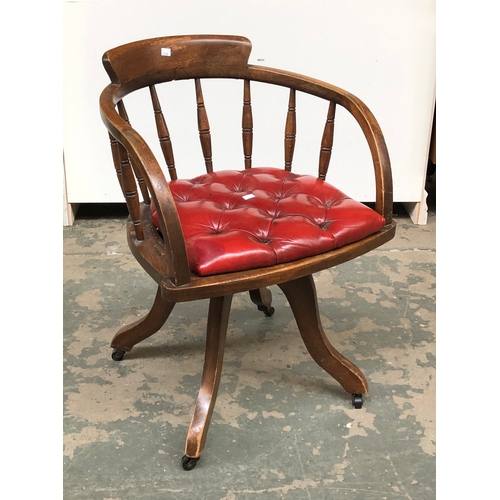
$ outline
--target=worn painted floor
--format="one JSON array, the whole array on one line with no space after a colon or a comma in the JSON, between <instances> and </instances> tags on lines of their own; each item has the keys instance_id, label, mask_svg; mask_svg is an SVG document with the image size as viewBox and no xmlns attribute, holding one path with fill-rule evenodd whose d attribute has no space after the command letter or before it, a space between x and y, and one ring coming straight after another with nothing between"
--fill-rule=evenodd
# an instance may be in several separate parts
<instances>
[{"instance_id":1,"label":"worn painted floor","mask_svg":"<svg viewBox=\"0 0 500 500\"><path fill-rule=\"evenodd\" d=\"M436 213L431 207L427 226L415 226L399 206L397 238L378 250L315 277L325 333L337 348L360 367L368 379L370 391L362 410L355 410L342 388L312 361L302 343L291 312L279 288L272 287L275 314L270 319L259 313L246 294L234 296L223 372L217 404L203 456L193 471L184 472L180 463L202 368L207 301L177 305L164 328L135 348L120 362L112 361L109 341L118 329L145 314L153 302L156 286L130 255L125 239L125 219L118 212L93 218L82 211L73 227L64 228L64 498L100 500L153 499L288 499L423 500L435 498L435 241Z\"/></svg>"}]
</instances>

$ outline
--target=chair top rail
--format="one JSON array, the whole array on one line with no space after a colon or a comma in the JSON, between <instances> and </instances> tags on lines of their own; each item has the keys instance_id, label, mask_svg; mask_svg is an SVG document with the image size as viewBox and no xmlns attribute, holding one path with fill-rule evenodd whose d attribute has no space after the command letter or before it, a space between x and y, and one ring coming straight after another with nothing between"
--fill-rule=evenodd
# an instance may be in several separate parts
<instances>
[{"instance_id":1,"label":"chair top rail","mask_svg":"<svg viewBox=\"0 0 500 500\"><path fill-rule=\"evenodd\" d=\"M125 93L144 87L167 81L196 78L213 77L227 77L247 68L252 43L246 37L225 35L184 35L178 36L162 37L138 41L123 45L107 51L103 56L103 64L110 78L112 83L120 85Z\"/></svg>"}]
</instances>

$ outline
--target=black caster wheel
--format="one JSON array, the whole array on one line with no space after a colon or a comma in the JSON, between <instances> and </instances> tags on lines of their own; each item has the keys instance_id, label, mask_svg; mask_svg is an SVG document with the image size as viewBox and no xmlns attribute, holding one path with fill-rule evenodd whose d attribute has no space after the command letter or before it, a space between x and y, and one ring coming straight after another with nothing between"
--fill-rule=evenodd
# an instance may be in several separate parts
<instances>
[{"instance_id":1,"label":"black caster wheel","mask_svg":"<svg viewBox=\"0 0 500 500\"><path fill-rule=\"evenodd\" d=\"M193 469L196 465L200 457L196 458L191 458L184 455L182 458L182 466L184 470L189 471Z\"/></svg>"},{"instance_id":2,"label":"black caster wheel","mask_svg":"<svg viewBox=\"0 0 500 500\"><path fill-rule=\"evenodd\" d=\"M125 352L126 351L115 349L112 353L112 359L116 361L120 361L123 359Z\"/></svg>"},{"instance_id":3,"label":"black caster wheel","mask_svg":"<svg viewBox=\"0 0 500 500\"><path fill-rule=\"evenodd\" d=\"M273 316L273 315L275 311L274 307L270 307L268 310L264 311L264 313L266 317L270 317Z\"/></svg>"},{"instance_id":4,"label":"black caster wheel","mask_svg":"<svg viewBox=\"0 0 500 500\"><path fill-rule=\"evenodd\" d=\"M275 310L274 307L270 307L269 309L265 306L260 306L258 307L259 311L264 312L264 313L266 317L270 317L274 314Z\"/></svg>"},{"instance_id":5,"label":"black caster wheel","mask_svg":"<svg viewBox=\"0 0 500 500\"><path fill-rule=\"evenodd\" d=\"M352 394L352 403L355 409L361 409L363 404L363 396L360 394Z\"/></svg>"}]
</instances>

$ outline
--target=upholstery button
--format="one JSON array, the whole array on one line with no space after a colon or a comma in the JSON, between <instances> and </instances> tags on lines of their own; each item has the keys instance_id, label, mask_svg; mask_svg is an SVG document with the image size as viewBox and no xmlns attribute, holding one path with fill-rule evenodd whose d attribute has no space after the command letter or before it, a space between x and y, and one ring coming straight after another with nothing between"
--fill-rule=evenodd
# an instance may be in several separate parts
<instances>
[{"instance_id":1,"label":"upholstery button","mask_svg":"<svg viewBox=\"0 0 500 500\"><path fill-rule=\"evenodd\" d=\"M382 228L385 222L384 218L374 211L350 198L327 182L311 176L294 174L275 168L261 167L240 171L220 171L202 175L195 179L170 181L169 185L176 204L185 240L189 264L192 271L202 276L268 266L319 254L358 240ZM158 215L153 202L151 206L153 223L159 228Z\"/></svg>"}]
</instances>

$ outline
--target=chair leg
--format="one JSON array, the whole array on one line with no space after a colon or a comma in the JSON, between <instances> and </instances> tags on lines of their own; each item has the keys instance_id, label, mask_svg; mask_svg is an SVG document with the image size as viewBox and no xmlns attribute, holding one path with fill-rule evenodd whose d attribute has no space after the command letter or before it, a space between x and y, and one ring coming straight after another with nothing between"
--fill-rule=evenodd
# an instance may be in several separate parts
<instances>
[{"instance_id":1,"label":"chair leg","mask_svg":"<svg viewBox=\"0 0 500 500\"><path fill-rule=\"evenodd\" d=\"M258 307L258 310L263 312L268 317L272 316L276 310L271 306L272 302L272 295L268 288L261 288L249 291L252 302Z\"/></svg>"},{"instance_id":2,"label":"chair leg","mask_svg":"<svg viewBox=\"0 0 500 500\"><path fill-rule=\"evenodd\" d=\"M202 375L201 384L195 409L189 429L186 442L185 453L182 463L185 470L191 470L196 464L204 447L217 395L221 373L232 295L210 299L207 328L205 359Z\"/></svg>"},{"instance_id":3,"label":"chair leg","mask_svg":"<svg viewBox=\"0 0 500 500\"><path fill-rule=\"evenodd\" d=\"M360 394L368 394L368 384L362 372L352 363L335 349L324 334L319 315L315 286L311 275L291 281L279 285L288 300L294 315L300 332L307 349L316 363L334 378L349 393L353 394L353 402L356 407L360 407Z\"/></svg>"},{"instance_id":4,"label":"chair leg","mask_svg":"<svg viewBox=\"0 0 500 500\"><path fill-rule=\"evenodd\" d=\"M135 322L122 328L113 338L111 342L111 346L114 350L112 356L114 360L121 360L125 352L130 351L133 346L157 332L164 324L168 318L175 304L164 300L161 295L161 290L159 286L157 292L152 308L146 316Z\"/></svg>"}]
</instances>

